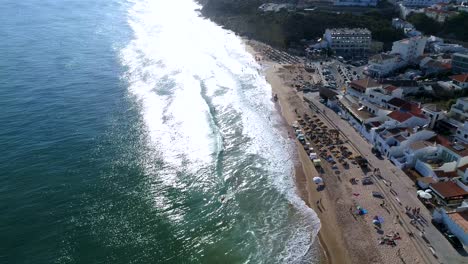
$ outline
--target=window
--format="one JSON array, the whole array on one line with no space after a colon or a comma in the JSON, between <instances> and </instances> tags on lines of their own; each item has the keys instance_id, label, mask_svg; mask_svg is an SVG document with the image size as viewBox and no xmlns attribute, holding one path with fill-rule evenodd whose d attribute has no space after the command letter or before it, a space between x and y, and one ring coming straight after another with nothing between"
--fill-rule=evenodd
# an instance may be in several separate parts
<instances>
[{"instance_id":1,"label":"window","mask_svg":"<svg viewBox=\"0 0 468 264\"><path fill-rule=\"evenodd\" d=\"M464 138L467 139L468 137L467 133L466 135L465 133Z\"/></svg>"}]
</instances>

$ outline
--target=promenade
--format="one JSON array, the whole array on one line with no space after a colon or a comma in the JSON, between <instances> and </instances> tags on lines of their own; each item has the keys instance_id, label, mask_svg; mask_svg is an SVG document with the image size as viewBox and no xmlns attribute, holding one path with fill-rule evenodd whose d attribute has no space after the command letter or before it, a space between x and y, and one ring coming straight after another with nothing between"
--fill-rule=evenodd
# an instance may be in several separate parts
<instances>
[{"instance_id":1,"label":"promenade","mask_svg":"<svg viewBox=\"0 0 468 264\"><path fill-rule=\"evenodd\" d=\"M467 263L466 257L460 255L435 227L430 223L431 217L429 210L425 208L421 201L417 198L416 189L410 178L401 170L396 167L387 159L379 159L371 151L372 145L363 138L347 121L340 118L335 112L319 102L319 97L317 92L312 97L312 107L315 111L310 110L317 113L332 126L340 131L343 136L349 141L350 145L369 161L370 166L374 168L378 168L382 177L385 181L375 176L375 185L385 194L388 208L391 213L393 221L397 222L405 231L415 234L410 240L414 246L424 258L424 263ZM410 218L406 215L405 210L406 205L413 208L420 208L420 214L426 223L418 224L414 225L410 223ZM309 107L306 102L304 107Z\"/></svg>"}]
</instances>

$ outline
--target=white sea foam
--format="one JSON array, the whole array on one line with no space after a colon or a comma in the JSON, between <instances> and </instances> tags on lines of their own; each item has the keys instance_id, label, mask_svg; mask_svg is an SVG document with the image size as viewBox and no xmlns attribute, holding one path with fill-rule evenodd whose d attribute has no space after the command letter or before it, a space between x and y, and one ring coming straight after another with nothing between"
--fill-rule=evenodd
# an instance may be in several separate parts
<instances>
[{"instance_id":1,"label":"white sea foam","mask_svg":"<svg viewBox=\"0 0 468 264\"><path fill-rule=\"evenodd\" d=\"M128 13L129 24L134 34L134 39L121 53L122 63L128 67L126 78L129 84L129 91L141 104L143 117L153 146L157 147L164 162L174 168L184 167L188 171L194 173L201 168L212 165L221 146L220 133L211 115L208 102L203 97L204 92L218 111L228 108L241 114L242 134L252 140L246 152L259 155L269 161L268 168L272 176L268 179L270 184L283 194L299 213L301 221L292 227L297 230L287 243L285 249L278 256L277 262L296 262L307 253L313 241L310 234L315 238L320 226L317 215L297 196L293 178L293 144L282 137L276 128L280 123L280 119L271 100L271 88L263 76L259 75L260 67L246 50L240 38L209 21L201 18L195 10L200 7L191 0L168 1L164 0L134 0L133 5ZM171 185L179 184L176 173L168 168L163 180L164 184ZM166 202L162 197L157 199L159 206L163 207Z\"/></svg>"}]
</instances>

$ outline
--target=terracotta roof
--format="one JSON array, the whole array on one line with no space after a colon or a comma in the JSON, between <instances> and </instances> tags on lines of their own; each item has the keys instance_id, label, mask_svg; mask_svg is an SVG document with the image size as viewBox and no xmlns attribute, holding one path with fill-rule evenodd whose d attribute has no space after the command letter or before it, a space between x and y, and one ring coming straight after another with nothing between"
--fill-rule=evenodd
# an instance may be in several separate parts
<instances>
[{"instance_id":1,"label":"terracotta roof","mask_svg":"<svg viewBox=\"0 0 468 264\"><path fill-rule=\"evenodd\" d=\"M462 143L458 143L454 144L449 141L444 141L438 144L440 144L441 145L456 153L457 154L462 157L468 156L468 144Z\"/></svg>"},{"instance_id":2,"label":"terracotta roof","mask_svg":"<svg viewBox=\"0 0 468 264\"><path fill-rule=\"evenodd\" d=\"M435 138L435 142L444 146L450 145L451 143L449 139L441 135L437 135Z\"/></svg>"},{"instance_id":3,"label":"terracotta roof","mask_svg":"<svg viewBox=\"0 0 468 264\"><path fill-rule=\"evenodd\" d=\"M413 117L413 115L407 112L398 111L394 111L387 115L387 116L391 118L400 122L400 123L405 121Z\"/></svg>"},{"instance_id":4,"label":"terracotta roof","mask_svg":"<svg viewBox=\"0 0 468 264\"><path fill-rule=\"evenodd\" d=\"M459 196L468 196L468 192L467 192L460 187L455 183L451 181L446 181L448 182L438 182L430 185L430 188L440 195L444 198L451 198Z\"/></svg>"},{"instance_id":5,"label":"terracotta roof","mask_svg":"<svg viewBox=\"0 0 468 264\"><path fill-rule=\"evenodd\" d=\"M398 87L391 85L387 85L384 89L389 92L391 93L392 92L397 89L398 89Z\"/></svg>"},{"instance_id":6,"label":"terracotta roof","mask_svg":"<svg viewBox=\"0 0 468 264\"><path fill-rule=\"evenodd\" d=\"M457 171L454 171L446 172L442 170L434 170L434 173L438 176L436 177L443 178L455 178L460 176L458 174Z\"/></svg>"},{"instance_id":7,"label":"terracotta roof","mask_svg":"<svg viewBox=\"0 0 468 264\"><path fill-rule=\"evenodd\" d=\"M382 125L382 123L378 121L375 121L370 123L373 127L380 127L378 126Z\"/></svg>"},{"instance_id":8,"label":"terracotta roof","mask_svg":"<svg viewBox=\"0 0 468 264\"><path fill-rule=\"evenodd\" d=\"M418 150L429 146L433 146L434 145L430 142L426 141L417 141L410 144L410 148L414 150Z\"/></svg>"},{"instance_id":9,"label":"terracotta roof","mask_svg":"<svg viewBox=\"0 0 468 264\"><path fill-rule=\"evenodd\" d=\"M466 172L464 171L468 168L468 164L464 164L466 165L460 166L456 169L459 170L463 172Z\"/></svg>"},{"instance_id":10,"label":"terracotta roof","mask_svg":"<svg viewBox=\"0 0 468 264\"><path fill-rule=\"evenodd\" d=\"M400 107L406 104L408 102L400 98L395 97L391 99L387 102L387 103L396 107Z\"/></svg>"},{"instance_id":11,"label":"terracotta roof","mask_svg":"<svg viewBox=\"0 0 468 264\"><path fill-rule=\"evenodd\" d=\"M402 142L406 140L406 138L400 134L401 135L398 135L394 137L395 139L396 140L400 142Z\"/></svg>"},{"instance_id":12,"label":"terracotta roof","mask_svg":"<svg viewBox=\"0 0 468 264\"><path fill-rule=\"evenodd\" d=\"M381 53L373 56L369 59L370 61L380 63L388 59L391 59L396 57L397 56L393 54L389 54Z\"/></svg>"},{"instance_id":13,"label":"terracotta roof","mask_svg":"<svg viewBox=\"0 0 468 264\"><path fill-rule=\"evenodd\" d=\"M468 211L465 211L461 212L453 212L447 213L447 216L451 218L451 220L457 224L460 228L464 230L465 233L468 233Z\"/></svg>"},{"instance_id":14,"label":"terracotta roof","mask_svg":"<svg viewBox=\"0 0 468 264\"><path fill-rule=\"evenodd\" d=\"M350 84L350 86L354 89L364 92L365 92L366 89L370 87L378 87L379 85L376 81L370 78L364 78L366 79L361 79L352 81Z\"/></svg>"},{"instance_id":15,"label":"terracotta roof","mask_svg":"<svg viewBox=\"0 0 468 264\"><path fill-rule=\"evenodd\" d=\"M418 178L417 180L424 183L429 184L435 183L436 181L431 177L420 177L422 178Z\"/></svg>"},{"instance_id":16,"label":"terracotta roof","mask_svg":"<svg viewBox=\"0 0 468 264\"><path fill-rule=\"evenodd\" d=\"M401 106L401 109L412 113L413 114L417 115L422 113L422 111L418 104L413 102L408 102Z\"/></svg>"},{"instance_id":17,"label":"terracotta roof","mask_svg":"<svg viewBox=\"0 0 468 264\"><path fill-rule=\"evenodd\" d=\"M468 82L468 74L460 74L458 75L454 75L449 77L453 80L455 80L462 83Z\"/></svg>"}]
</instances>

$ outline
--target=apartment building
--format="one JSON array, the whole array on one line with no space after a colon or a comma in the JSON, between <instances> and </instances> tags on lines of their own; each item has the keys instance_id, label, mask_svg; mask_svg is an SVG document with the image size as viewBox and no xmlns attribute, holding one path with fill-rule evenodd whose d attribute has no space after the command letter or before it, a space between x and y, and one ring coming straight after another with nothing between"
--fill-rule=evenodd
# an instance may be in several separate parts
<instances>
[{"instance_id":1,"label":"apartment building","mask_svg":"<svg viewBox=\"0 0 468 264\"><path fill-rule=\"evenodd\" d=\"M425 46L428 38L419 36L419 37L408 38L393 42L391 54L399 54L406 63L410 64L415 62L417 58L423 55Z\"/></svg>"},{"instance_id":2,"label":"apartment building","mask_svg":"<svg viewBox=\"0 0 468 264\"><path fill-rule=\"evenodd\" d=\"M368 54L371 44L371 33L368 29L364 28L335 28L333 29L327 29L323 37L327 42L329 46L337 55L346 56L359 56Z\"/></svg>"},{"instance_id":3,"label":"apartment building","mask_svg":"<svg viewBox=\"0 0 468 264\"><path fill-rule=\"evenodd\" d=\"M335 6L376 6L378 2L378 0L334 0L334 2L333 2Z\"/></svg>"},{"instance_id":4,"label":"apartment building","mask_svg":"<svg viewBox=\"0 0 468 264\"><path fill-rule=\"evenodd\" d=\"M455 53L452 58L452 71L456 73L468 73L468 53Z\"/></svg>"},{"instance_id":5,"label":"apartment building","mask_svg":"<svg viewBox=\"0 0 468 264\"><path fill-rule=\"evenodd\" d=\"M425 7L440 3L447 3L451 1L449 0L403 0L402 5L406 7Z\"/></svg>"}]
</instances>

